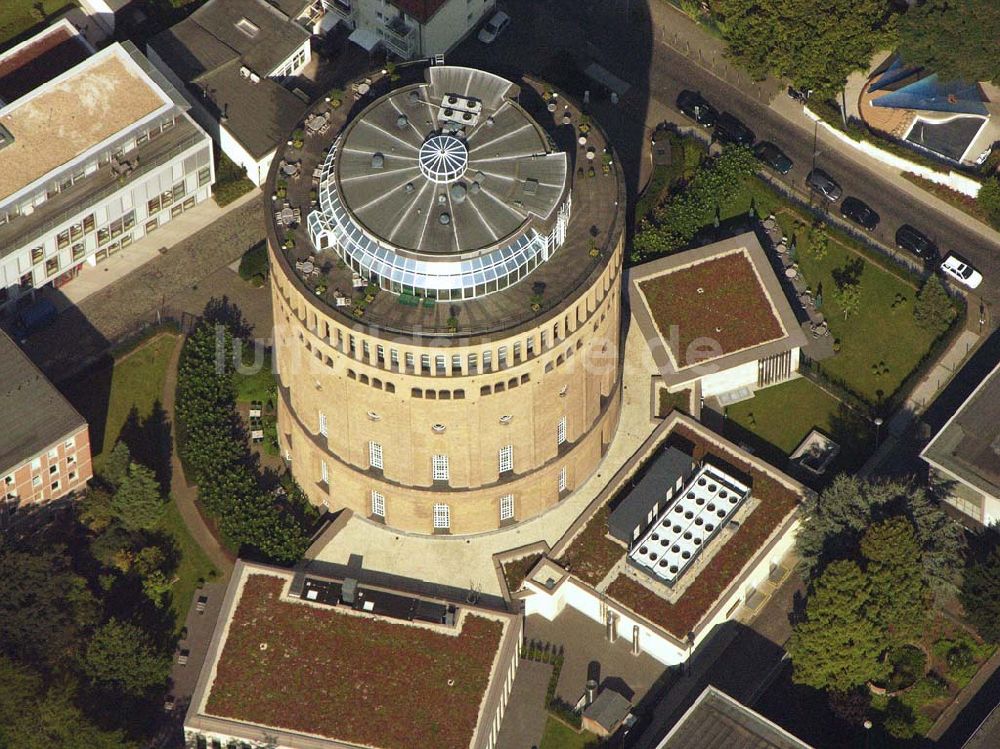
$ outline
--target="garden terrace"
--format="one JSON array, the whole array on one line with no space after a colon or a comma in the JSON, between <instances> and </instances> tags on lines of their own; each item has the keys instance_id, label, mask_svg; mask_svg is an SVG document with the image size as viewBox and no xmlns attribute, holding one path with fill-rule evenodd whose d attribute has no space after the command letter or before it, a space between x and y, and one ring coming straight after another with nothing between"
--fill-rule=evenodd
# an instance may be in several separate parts
<instances>
[{"instance_id":1,"label":"garden terrace","mask_svg":"<svg viewBox=\"0 0 1000 749\"><path fill-rule=\"evenodd\" d=\"M275 157L267 188L271 218L268 222L268 238L282 269L301 290L329 307L334 315L342 315L347 323L362 323L390 333L433 336L475 336L513 330L565 305L576 290L586 287L605 268L624 230L625 186L606 137L575 104L542 83L525 78L517 82L521 89L516 103L538 126L539 134L554 152L566 154L566 196L571 197L571 215L566 225L565 240L551 256L510 286L466 300L422 298L417 294L365 287L334 247L319 252L310 239L306 220L321 196L321 185L312 181L340 136L351 137L353 123L361 117L377 116L386 96L396 90L419 86L409 67L403 80L392 81L393 75L373 74L360 85L366 93L353 102L334 107L341 95L322 100L305 115L304 122ZM287 202L289 208L298 210L298 219L288 224L276 215ZM305 124L319 114L330 124L312 135ZM299 176L284 176L282 164L296 165L288 170ZM526 208L539 192L522 199ZM584 146L577 142L582 133L587 137Z\"/></svg>"},{"instance_id":2,"label":"garden terrace","mask_svg":"<svg viewBox=\"0 0 1000 749\"><path fill-rule=\"evenodd\" d=\"M627 473L613 480L608 486L624 485L641 471L649 455L668 445L677 446L699 463L705 460L721 462L749 476L754 508L728 537L716 539L717 548L706 550L710 555L699 569L687 572L696 575L672 602L620 571L611 577L603 591L614 600L675 636L682 639L702 622L727 590L735 583L748 563L760 554L780 529L786 527L805 490L789 480L780 481L766 466L730 443L713 436L691 419L674 413L653 435L624 469ZM562 551L560 560L574 576L599 589L616 567L620 570L627 549L606 536L609 505L620 500L616 495L596 507L586 526Z\"/></svg>"},{"instance_id":3,"label":"garden terrace","mask_svg":"<svg viewBox=\"0 0 1000 749\"><path fill-rule=\"evenodd\" d=\"M288 598L293 576L287 571L239 564L228 590L206 664L199 681L185 725L190 737L201 731L240 740L259 738L261 725L285 747L332 747L346 744L396 749L431 745L456 749L479 745L481 735L489 733L489 706L498 686L501 692L508 665L504 655L515 656L520 633L513 617L462 607L456 626L410 624L338 606Z\"/></svg>"}]
</instances>

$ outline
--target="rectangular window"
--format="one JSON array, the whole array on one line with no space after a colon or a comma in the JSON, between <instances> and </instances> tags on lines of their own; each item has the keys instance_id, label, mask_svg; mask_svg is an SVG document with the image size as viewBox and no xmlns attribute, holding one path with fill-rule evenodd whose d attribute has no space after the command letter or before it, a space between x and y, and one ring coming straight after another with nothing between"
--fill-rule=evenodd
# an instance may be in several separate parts
<instances>
[{"instance_id":1,"label":"rectangular window","mask_svg":"<svg viewBox=\"0 0 1000 749\"><path fill-rule=\"evenodd\" d=\"M319 463L319 476L321 481L325 484L330 484L330 470L327 466L325 460L321 460Z\"/></svg>"},{"instance_id":2,"label":"rectangular window","mask_svg":"<svg viewBox=\"0 0 1000 749\"><path fill-rule=\"evenodd\" d=\"M131 229L135 224L135 213L134 208L124 215L121 220L125 230Z\"/></svg>"},{"instance_id":3,"label":"rectangular window","mask_svg":"<svg viewBox=\"0 0 1000 749\"><path fill-rule=\"evenodd\" d=\"M430 354L421 354L420 361L421 373L430 373Z\"/></svg>"},{"instance_id":4,"label":"rectangular window","mask_svg":"<svg viewBox=\"0 0 1000 749\"><path fill-rule=\"evenodd\" d=\"M452 369L452 373L456 375L461 375L462 357L460 354L453 354L451 363Z\"/></svg>"},{"instance_id":5,"label":"rectangular window","mask_svg":"<svg viewBox=\"0 0 1000 749\"><path fill-rule=\"evenodd\" d=\"M84 218L83 223L84 232L89 234L94 231L95 227L95 219L94 214L90 214Z\"/></svg>"},{"instance_id":6,"label":"rectangular window","mask_svg":"<svg viewBox=\"0 0 1000 749\"><path fill-rule=\"evenodd\" d=\"M483 371L486 372L492 371L492 351L487 350L482 352L482 357Z\"/></svg>"},{"instance_id":7,"label":"rectangular window","mask_svg":"<svg viewBox=\"0 0 1000 749\"><path fill-rule=\"evenodd\" d=\"M85 247L83 243L79 243L72 246L72 260L75 262L83 259L85 255Z\"/></svg>"},{"instance_id":8,"label":"rectangular window","mask_svg":"<svg viewBox=\"0 0 1000 749\"><path fill-rule=\"evenodd\" d=\"M66 230L57 235L57 245L58 249L63 249L69 245L70 241L69 230Z\"/></svg>"},{"instance_id":9,"label":"rectangular window","mask_svg":"<svg viewBox=\"0 0 1000 749\"><path fill-rule=\"evenodd\" d=\"M82 237L84 232L83 225L81 224L75 224L70 227L70 237L71 241L75 241Z\"/></svg>"},{"instance_id":10,"label":"rectangular window","mask_svg":"<svg viewBox=\"0 0 1000 749\"><path fill-rule=\"evenodd\" d=\"M47 276L50 276L58 272L59 268L59 261L58 257L54 257L47 260L45 264L45 271Z\"/></svg>"},{"instance_id":11,"label":"rectangular window","mask_svg":"<svg viewBox=\"0 0 1000 749\"><path fill-rule=\"evenodd\" d=\"M107 243L110 239L110 232L107 228L103 228L98 230L98 244L103 245Z\"/></svg>"},{"instance_id":12,"label":"rectangular window","mask_svg":"<svg viewBox=\"0 0 1000 749\"><path fill-rule=\"evenodd\" d=\"M48 460L58 460L59 456L58 448L51 448L48 453Z\"/></svg>"},{"instance_id":13,"label":"rectangular window","mask_svg":"<svg viewBox=\"0 0 1000 749\"><path fill-rule=\"evenodd\" d=\"M562 492L566 490L568 484L567 477L567 467L562 467L559 473L558 480L558 491Z\"/></svg>"},{"instance_id":14,"label":"rectangular window","mask_svg":"<svg viewBox=\"0 0 1000 749\"><path fill-rule=\"evenodd\" d=\"M35 475L32 479L32 485L33 487L37 487L41 485L42 481L42 479L40 475Z\"/></svg>"},{"instance_id":15,"label":"rectangular window","mask_svg":"<svg viewBox=\"0 0 1000 749\"><path fill-rule=\"evenodd\" d=\"M509 521L514 519L514 494L508 494L500 497L499 510L499 518L501 522Z\"/></svg>"},{"instance_id":16,"label":"rectangular window","mask_svg":"<svg viewBox=\"0 0 1000 749\"><path fill-rule=\"evenodd\" d=\"M383 453L381 444L370 440L369 445L369 460L371 468L383 469Z\"/></svg>"},{"instance_id":17,"label":"rectangular window","mask_svg":"<svg viewBox=\"0 0 1000 749\"><path fill-rule=\"evenodd\" d=\"M564 416L559 419L557 426L557 444L561 445L565 443L567 439L567 418Z\"/></svg>"},{"instance_id":18,"label":"rectangular window","mask_svg":"<svg viewBox=\"0 0 1000 749\"><path fill-rule=\"evenodd\" d=\"M447 455L434 455L432 459L432 476L434 481L449 481L449 463Z\"/></svg>"},{"instance_id":19,"label":"rectangular window","mask_svg":"<svg viewBox=\"0 0 1000 749\"><path fill-rule=\"evenodd\" d=\"M147 201L147 215L152 215L160 211L160 197L158 196L154 198Z\"/></svg>"},{"instance_id":20,"label":"rectangular window","mask_svg":"<svg viewBox=\"0 0 1000 749\"><path fill-rule=\"evenodd\" d=\"M59 468L58 464L54 464L49 466L49 471L50 475L54 475L58 473L59 469Z\"/></svg>"},{"instance_id":21,"label":"rectangular window","mask_svg":"<svg viewBox=\"0 0 1000 749\"><path fill-rule=\"evenodd\" d=\"M446 357L443 355L435 355L435 370L437 375L444 375L446 372Z\"/></svg>"},{"instance_id":22,"label":"rectangular window","mask_svg":"<svg viewBox=\"0 0 1000 749\"><path fill-rule=\"evenodd\" d=\"M448 504L435 504L433 507L433 527L436 529L450 529L450 509Z\"/></svg>"},{"instance_id":23,"label":"rectangular window","mask_svg":"<svg viewBox=\"0 0 1000 749\"><path fill-rule=\"evenodd\" d=\"M499 451L499 471L501 474L505 472L512 471L513 467L513 445L505 445Z\"/></svg>"},{"instance_id":24,"label":"rectangular window","mask_svg":"<svg viewBox=\"0 0 1000 749\"><path fill-rule=\"evenodd\" d=\"M371 490L371 514L376 517L384 519L385 517L385 497L379 491Z\"/></svg>"},{"instance_id":25,"label":"rectangular window","mask_svg":"<svg viewBox=\"0 0 1000 749\"><path fill-rule=\"evenodd\" d=\"M507 368L507 348L504 346L498 348L498 365L500 369Z\"/></svg>"},{"instance_id":26,"label":"rectangular window","mask_svg":"<svg viewBox=\"0 0 1000 749\"><path fill-rule=\"evenodd\" d=\"M414 358L414 354L410 352L405 352L405 365L408 372L412 372L414 369L414 364L415 360Z\"/></svg>"},{"instance_id":27,"label":"rectangular window","mask_svg":"<svg viewBox=\"0 0 1000 749\"><path fill-rule=\"evenodd\" d=\"M327 419L325 413L321 411L318 415L319 429L319 433L324 436L328 436L328 430Z\"/></svg>"},{"instance_id":28,"label":"rectangular window","mask_svg":"<svg viewBox=\"0 0 1000 749\"><path fill-rule=\"evenodd\" d=\"M41 262L44 256L42 247L36 247L31 250L31 263L36 264ZM60 249L65 246L60 240Z\"/></svg>"},{"instance_id":29,"label":"rectangular window","mask_svg":"<svg viewBox=\"0 0 1000 749\"><path fill-rule=\"evenodd\" d=\"M468 368L469 374L476 374L477 372L478 364L477 355L471 352L468 356Z\"/></svg>"},{"instance_id":30,"label":"rectangular window","mask_svg":"<svg viewBox=\"0 0 1000 749\"><path fill-rule=\"evenodd\" d=\"M533 336L527 339L526 344L526 351L529 358L534 355L534 340Z\"/></svg>"},{"instance_id":31,"label":"rectangular window","mask_svg":"<svg viewBox=\"0 0 1000 749\"><path fill-rule=\"evenodd\" d=\"M211 176L209 167L207 166L201 168L198 172L198 181L199 187L207 184L210 180Z\"/></svg>"},{"instance_id":32,"label":"rectangular window","mask_svg":"<svg viewBox=\"0 0 1000 749\"><path fill-rule=\"evenodd\" d=\"M518 342L513 344L513 358L516 362L521 360L521 354L522 348L520 342Z\"/></svg>"},{"instance_id":33,"label":"rectangular window","mask_svg":"<svg viewBox=\"0 0 1000 749\"><path fill-rule=\"evenodd\" d=\"M50 488L53 492L58 491L61 489L61 485L60 481L57 480L50 485Z\"/></svg>"}]
</instances>

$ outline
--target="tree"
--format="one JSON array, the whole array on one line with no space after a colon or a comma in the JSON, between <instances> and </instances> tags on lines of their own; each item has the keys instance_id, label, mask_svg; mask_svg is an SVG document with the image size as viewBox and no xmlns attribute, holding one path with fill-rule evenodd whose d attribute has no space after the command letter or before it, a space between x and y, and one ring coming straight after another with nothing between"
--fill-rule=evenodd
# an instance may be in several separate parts
<instances>
[{"instance_id":1,"label":"tree","mask_svg":"<svg viewBox=\"0 0 1000 749\"><path fill-rule=\"evenodd\" d=\"M155 528L162 517L165 508L159 485L153 471L138 463L133 463L129 467L127 477L123 479L112 500L112 509L125 528L131 531Z\"/></svg>"},{"instance_id":2,"label":"tree","mask_svg":"<svg viewBox=\"0 0 1000 749\"><path fill-rule=\"evenodd\" d=\"M814 0L717 0L715 7L720 17L720 25L732 56L748 67L751 73L761 78L771 73L791 77L799 87L811 90L827 98L842 88L848 75L856 69L867 69L873 54L892 36L893 19L884 0L827 0L819 13Z\"/></svg>"},{"instance_id":3,"label":"tree","mask_svg":"<svg viewBox=\"0 0 1000 749\"><path fill-rule=\"evenodd\" d=\"M15 551L0 552L0 653L44 667L65 665L67 657L74 654L79 644L79 633L93 625L97 616L97 605L84 580L72 572L68 558L56 551L40 554Z\"/></svg>"},{"instance_id":4,"label":"tree","mask_svg":"<svg viewBox=\"0 0 1000 749\"><path fill-rule=\"evenodd\" d=\"M126 697L140 698L165 685L170 667L170 658L157 650L146 631L132 623L111 619L96 630L84 654L82 665L84 673L94 684Z\"/></svg>"},{"instance_id":5,"label":"tree","mask_svg":"<svg viewBox=\"0 0 1000 749\"><path fill-rule=\"evenodd\" d=\"M117 488L128 475L128 470L131 463L131 456L129 448L126 443L120 441L115 444L104 463L101 476L113 488Z\"/></svg>"},{"instance_id":6,"label":"tree","mask_svg":"<svg viewBox=\"0 0 1000 749\"><path fill-rule=\"evenodd\" d=\"M977 197L977 203L986 215L988 222L995 228L1000 228L1000 178L994 176L984 181Z\"/></svg>"},{"instance_id":7,"label":"tree","mask_svg":"<svg viewBox=\"0 0 1000 749\"><path fill-rule=\"evenodd\" d=\"M960 591L960 598L968 619L983 638L994 643L1000 643L1000 540L995 529L991 529L980 550L971 560L965 571Z\"/></svg>"},{"instance_id":8,"label":"tree","mask_svg":"<svg viewBox=\"0 0 1000 749\"><path fill-rule=\"evenodd\" d=\"M958 79L966 82L989 81L1000 82L1000 57L997 53L997 41L1000 37L1000 5L994 0L928 0L911 8L898 20L899 42L898 49L905 62L923 66L936 73L944 80Z\"/></svg>"},{"instance_id":9,"label":"tree","mask_svg":"<svg viewBox=\"0 0 1000 749\"><path fill-rule=\"evenodd\" d=\"M0 747L14 749L50 749L55 746L64 749L123 749L134 746L117 731L104 731L91 724L73 703L72 684L61 683L46 690L41 676L25 667L0 656Z\"/></svg>"},{"instance_id":10,"label":"tree","mask_svg":"<svg viewBox=\"0 0 1000 749\"><path fill-rule=\"evenodd\" d=\"M834 300L840 307L844 315L845 320L857 313L860 309L862 300L860 283L851 283L849 284L837 285L833 293Z\"/></svg>"},{"instance_id":11,"label":"tree","mask_svg":"<svg viewBox=\"0 0 1000 749\"><path fill-rule=\"evenodd\" d=\"M806 602L805 619L795 627L787 648L793 664L793 681L822 690L849 691L883 675L886 669L880 658L885 646L885 638L877 624L870 619L871 595L864 573L856 563L844 560L831 563L815 582Z\"/></svg>"},{"instance_id":12,"label":"tree","mask_svg":"<svg viewBox=\"0 0 1000 749\"><path fill-rule=\"evenodd\" d=\"M913 315L918 326L929 331L935 335L939 335L947 330L956 316L957 312L952 301L938 276L932 274L924 283L917 296L914 304Z\"/></svg>"},{"instance_id":13,"label":"tree","mask_svg":"<svg viewBox=\"0 0 1000 749\"><path fill-rule=\"evenodd\" d=\"M946 515L924 489L893 481L866 482L852 476L840 475L820 495L810 495L803 501L801 526L796 536L796 546L806 578L817 576L829 561L857 554L862 535L871 524L896 516L904 516L911 521L921 553L922 576L934 594L946 594L955 591L959 580L964 538L961 527Z\"/></svg>"},{"instance_id":14,"label":"tree","mask_svg":"<svg viewBox=\"0 0 1000 749\"><path fill-rule=\"evenodd\" d=\"M866 573L873 603L872 610L876 624L895 641L904 642L919 634L926 616L928 587L922 573L920 548L917 542L912 524L906 517L897 516L871 526L861 539L860 550L866 562Z\"/></svg>"}]
</instances>

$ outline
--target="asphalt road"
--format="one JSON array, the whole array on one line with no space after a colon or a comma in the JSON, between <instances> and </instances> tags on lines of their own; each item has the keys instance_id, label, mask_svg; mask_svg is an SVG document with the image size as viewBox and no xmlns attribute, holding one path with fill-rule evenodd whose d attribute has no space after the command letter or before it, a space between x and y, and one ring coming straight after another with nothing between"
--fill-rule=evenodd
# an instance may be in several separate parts
<instances>
[{"instance_id":1,"label":"asphalt road","mask_svg":"<svg viewBox=\"0 0 1000 749\"><path fill-rule=\"evenodd\" d=\"M909 223L933 238L943 252L956 251L967 257L986 279L978 292L988 303L1000 302L1000 245L986 240L964 223L910 196L898 186L903 177L886 177L821 143L814 149L814 133L790 122L757 98L748 84L738 85L722 79L696 60L654 39L646 0L631 0L629 16L624 11L625 2L582 2L578 0L507 0L500 5L514 18L510 27L494 44L486 46L472 37L449 55L449 62L478 65L501 72L516 69L538 72L545 70L549 61L564 49L580 60L595 60L628 83L651 105L677 123L691 126L692 122L675 110L675 100L682 89L699 90L717 109L731 112L745 122L760 140L772 140L795 162L791 172L780 179L806 195L805 177L814 164L828 172L844 188L844 194L859 197L881 215L881 222L871 236L892 248L897 227ZM815 200L839 217L839 207L816 195ZM637 148L637 143L617 143L619 152ZM630 130L630 137L636 138L638 130ZM636 109L646 111L642 101Z\"/></svg>"}]
</instances>

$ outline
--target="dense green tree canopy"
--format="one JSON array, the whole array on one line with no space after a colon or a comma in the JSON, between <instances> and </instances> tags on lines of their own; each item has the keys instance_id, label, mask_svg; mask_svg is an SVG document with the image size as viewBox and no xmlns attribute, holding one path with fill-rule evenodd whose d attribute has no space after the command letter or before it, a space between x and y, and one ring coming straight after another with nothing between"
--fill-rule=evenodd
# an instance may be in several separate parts
<instances>
[{"instance_id":1,"label":"dense green tree canopy","mask_svg":"<svg viewBox=\"0 0 1000 749\"><path fill-rule=\"evenodd\" d=\"M954 592L959 579L964 540L961 527L946 516L924 489L893 481L867 482L852 476L840 475L821 494L807 497L802 506L802 523L796 537L796 545L807 576L814 575L832 560L856 555L861 537L871 524L896 516L905 516L911 521L921 553L921 563L924 579L934 593Z\"/></svg>"},{"instance_id":2,"label":"dense green tree canopy","mask_svg":"<svg viewBox=\"0 0 1000 749\"><path fill-rule=\"evenodd\" d=\"M969 620L983 638L995 643L1000 643L1000 538L995 530L990 530L987 538L983 540L983 548L971 561L964 573L960 594L960 598Z\"/></svg>"},{"instance_id":3,"label":"dense green tree canopy","mask_svg":"<svg viewBox=\"0 0 1000 749\"><path fill-rule=\"evenodd\" d=\"M97 604L87 587L86 581L71 571L68 559L58 553L35 554L17 551L0 552L0 653L41 666L62 667L78 646L78 631L93 625L97 615Z\"/></svg>"},{"instance_id":4,"label":"dense green tree canopy","mask_svg":"<svg viewBox=\"0 0 1000 749\"><path fill-rule=\"evenodd\" d=\"M721 19L721 25L731 54L761 78L770 73L791 77L801 87L827 97L839 90L854 69L866 69L872 56L889 38L892 22L887 0L829 0L819 5L813 0L717 0L714 6Z\"/></svg>"},{"instance_id":5,"label":"dense green tree canopy","mask_svg":"<svg viewBox=\"0 0 1000 749\"><path fill-rule=\"evenodd\" d=\"M937 275L931 275L924 283L915 300L913 314L915 320L920 327L933 333L939 335L947 330L956 316L957 312L940 279Z\"/></svg>"},{"instance_id":6,"label":"dense green tree canopy","mask_svg":"<svg viewBox=\"0 0 1000 749\"><path fill-rule=\"evenodd\" d=\"M128 469L127 475L121 482L112 500L112 510L126 529L131 531L152 529L156 527L163 515L165 507L160 491L160 486L153 471L140 464L133 462Z\"/></svg>"},{"instance_id":7,"label":"dense green tree canopy","mask_svg":"<svg viewBox=\"0 0 1000 749\"><path fill-rule=\"evenodd\" d=\"M97 685L121 696L138 698L165 685L170 666L170 660L156 649L149 636L142 628L131 623L111 619L97 629L87 648L83 658L83 672Z\"/></svg>"},{"instance_id":8,"label":"dense green tree canopy","mask_svg":"<svg viewBox=\"0 0 1000 749\"><path fill-rule=\"evenodd\" d=\"M921 4L911 8L899 19L899 51L907 62L924 66L946 79L959 79L971 82L980 81L1000 81L1000 4L995 0L927 0Z\"/></svg>"},{"instance_id":9,"label":"dense green tree canopy","mask_svg":"<svg viewBox=\"0 0 1000 749\"><path fill-rule=\"evenodd\" d=\"M866 563L866 574L872 599L872 620L894 641L905 642L919 634L927 615L928 589L922 573L921 551L916 539L911 521L903 516L897 516L871 526L861 539L860 548Z\"/></svg>"},{"instance_id":10,"label":"dense green tree canopy","mask_svg":"<svg viewBox=\"0 0 1000 749\"><path fill-rule=\"evenodd\" d=\"M815 582L806 603L806 618L796 626L787 647L793 663L793 678L796 682L823 690L848 691L884 674L885 666L879 659L886 643L883 634L871 615L872 598L867 579L857 563L842 560L831 563Z\"/></svg>"}]
</instances>

